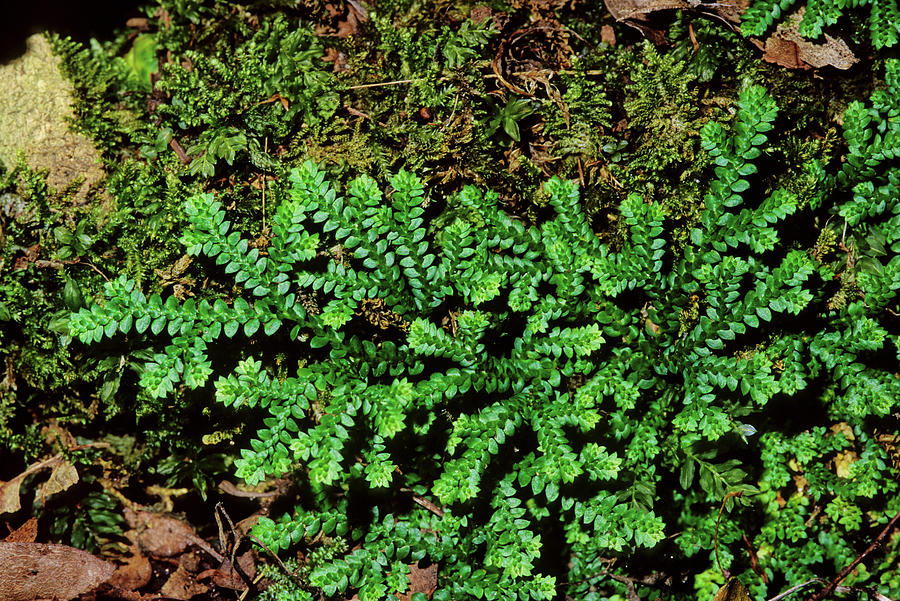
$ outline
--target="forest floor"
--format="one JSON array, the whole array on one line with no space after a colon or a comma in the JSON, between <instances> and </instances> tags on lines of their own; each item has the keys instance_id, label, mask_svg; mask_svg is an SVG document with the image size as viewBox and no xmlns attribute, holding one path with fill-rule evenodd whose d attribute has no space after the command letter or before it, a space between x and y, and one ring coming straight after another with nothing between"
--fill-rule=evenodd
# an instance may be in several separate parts
<instances>
[{"instance_id":1,"label":"forest floor","mask_svg":"<svg viewBox=\"0 0 900 601\"><path fill-rule=\"evenodd\" d=\"M167 0L124 18L94 42L67 41L50 32L30 36L24 53L0 65L0 245L0 347L0 516L10 532L0 544L0 601L91 599L223 601L259 597L269 584L294 577L274 554L250 543L250 529L260 516L281 512L297 498L297 488L287 479L270 479L256 487L241 485L232 475L237 450L246 438L240 418L196 404L184 389L171 402L152 399L138 391L139 365L151 358L153 349L109 345L98 355L66 339L66 318L121 273L183 300L195 294L233 294L230 285L194 268L178 242L183 226L183 200L192 189L215 191L256 240L268 240L267 207L286 194L274 182L304 157L322 163L338 182L364 172L380 180L402 168L415 172L447 197L471 183L497 191L504 210L526 223L537 223L547 211L541 184L553 175L577 181L597 236L614 244L620 236L617 207L635 189L664 206L675 245L684 245L702 207L703 186L715 166L699 145L702 125L733 118L735 98L748 81L762 81L782 110L780 147L791 170L809 157L834 157L843 110L881 85L872 65L883 58L854 32L864 28L857 20L813 43L797 34L799 18L787 18L758 37L737 34L744 5L667 2L562 2L535 0L473 4L442 2L375 11L354 0L313 1L282 11L280 2L198 10ZM405 600L430 598L438 584L438 564L411 567ZM267 83L241 65L279 55L295 59L290 72L273 70ZM736 601L744 593L726 591L720 601ZM619 583L636 599L635 581ZM295 22L302 23L303 35L289 37Z\"/></svg>"}]
</instances>

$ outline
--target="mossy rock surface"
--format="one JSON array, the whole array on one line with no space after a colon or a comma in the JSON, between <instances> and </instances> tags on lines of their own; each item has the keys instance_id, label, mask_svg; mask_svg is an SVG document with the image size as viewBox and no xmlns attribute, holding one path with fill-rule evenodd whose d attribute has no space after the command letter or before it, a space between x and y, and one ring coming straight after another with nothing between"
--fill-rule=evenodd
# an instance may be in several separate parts
<instances>
[{"instance_id":1,"label":"mossy rock surface","mask_svg":"<svg viewBox=\"0 0 900 601\"><path fill-rule=\"evenodd\" d=\"M92 142L85 137L70 130L70 121L74 115L72 109L72 84L59 70L60 59L53 52L50 44L43 34L35 34L28 38L26 54L0 67L0 159L8 169L15 165L18 152L24 152L29 166L36 170L48 170L47 183L57 191L65 191L71 186L76 186L75 203L85 199L90 189L101 181L104 175L99 156Z\"/></svg>"}]
</instances>

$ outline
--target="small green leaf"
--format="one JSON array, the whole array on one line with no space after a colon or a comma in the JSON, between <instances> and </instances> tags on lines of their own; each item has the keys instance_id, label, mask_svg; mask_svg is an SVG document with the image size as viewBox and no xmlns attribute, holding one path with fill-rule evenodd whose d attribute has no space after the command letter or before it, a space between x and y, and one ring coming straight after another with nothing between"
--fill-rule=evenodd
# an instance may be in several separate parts
<instances>
[{"instance_id":1,"label":"small green leaf","mask_svg":"<svg viewBox=\"0 0 900 601\"><path fill-rule=\"evenodd\" d=\"M224 324L223 328L223 332L228 338L232 338L235 334L240 326L240 324L235 320L230 320Z\"/></svg>"},{"instance_id":2,"label":"small green leaf","mask_svg":"<svg viewBox=\"0 0 900 601\"><path fill-rule=\"evenodd\" d=\"M63 292L63 300L69 310L74 312L86 305L80 288L72 278L66 276L66 281Z\"/></svg>"},{"instance_id":3,"label":"small green leaf","mask_svg":"<svg viewBox=\"0 0 900 601\"><path fill-rule=\"evenodd\" d=\"M244 324L244 333L248 338L254 335L261 325L259 319L252 319Z\"/></svg>"},{"instance_id":4,"label":"small green leaf","mask_svg":"<svg viewBox=\"0 0 900 601\"><path fill-rule=\"evenodd\" d=\"M135 329L138 334L141 334L146 331L150 324L151 318L148 314L144 314L135 321Z\"/></svg>"}]
</instances>

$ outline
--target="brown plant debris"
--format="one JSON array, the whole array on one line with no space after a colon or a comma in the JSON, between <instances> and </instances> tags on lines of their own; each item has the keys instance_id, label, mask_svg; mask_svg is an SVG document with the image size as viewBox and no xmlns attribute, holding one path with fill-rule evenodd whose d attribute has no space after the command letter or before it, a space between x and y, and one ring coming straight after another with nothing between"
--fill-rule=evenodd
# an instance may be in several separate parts
<instances>
[{"instance_id":1,"label":"brown plant debris","mask_svg":"<svg viewBox=\"0 0 900 601\"><path fill-rule=\"evenodd\" d=\"M388 330L392 328L396 328L404 332L408 329L409 323L401 315L390 310L383 299L377 298L365 298L360 303L360 307L357 313L363 316L368 323L382 330Z\"/></svg>"},{"instance_id":2,"label":"brown plant debris","mask_svg":"<svg viewBox=\"0 0 900 601\"><path fill-rule=\"evenodd\" d=\"M239 572L232 564L230 560L226 560L220 567L213 569L206 570L197 575L197 581L210 579L213 584L218 587L241 591L247 588L247 584L242 577ZM256 569L255 560L252 551L247 551L236 558L236 562L241 570L252 580L256 574Z\"/></svg>"},{"instance_id":3,"label":"brown plant debris","mask_svg":"<svg viewBox=\"0 0 900 601\"><path fill-rule=\"evenodd\" d=\"M185 254L173 264L164 269L156 269L155 272L159 280L160 286L164 287L172 285L174 296L182 301L193 294L189 289L195 285L195 279L185 275L193 260L189 255Z\"/></svg>"},{"instance_id":4,"label":"brown plant debris","mask_svg":"<svg viewBox=\"0 0 900 601\"><path fill-rule=\"evenodd\" d=\"M764 51L763 60L791 69L801 69L820 68L828 66L844 70L848 69L859 61L844 40L824 34L824 42L813 42L801 37L798 30L806 8L802 7L777 26L776 31L763 43L753 39L754 44Z\"/></svg>"},{"instance_id":5,"label":"brown plant debris","mask_svg":"<svg viewBox=\"0 0 900 601\"><path fill-rule=\"evenodd\" d=\"M31 517L17 529L12 531L5 539L6 542L33 542L36 540L38 528L38 522L35 517Z\"/></svg>"},{"instance_id":6,"label":"brown plant debris","mask_svg":"<svg viewBox=\"0 0 900 601\"><path fill-rule=\"evenodd\" d=\"M223 562L224 558L199 537L189 525L173 517L149 511L136 510L126 507L124 514L126 520L135 531L129 535L137 542L143 552L156 557L170 557L180 554L191 545L197 545L219 561Z\"/></svg>"},{"instance_id":7,"label":"brown plant debris","mask_svg":"<svg viewBox=\"0 0 900 601\"><path fill-rule=\"evenodd\" d=\"M128 557L125 564L119 566L109 580L109 584L127 591L133 591L145 586L150 582L153 571L149 560L141 551L138 545L131 546L131 556Z\"/></svg>"},{"instance_id":8,"label":"brown plant debris","mask_svg":"<svg viewBox=\"0 0 900 601\"><path fill-rule=\"evenodd\" d=\"M540 82L533 75L550 73L571 67L570 58L574 53L569 43L569 32L557 22L552 20L541 20L526 28L517 30L508 35L500 44L491 65L493 71L501 85L516 94L533 98Z\"/></svg>"},{"instance_id":9,"label":"brown plant debris","mask_svg":"<svg viewBox=\"0 0 900 601\"><path fill-rule=\"evenodd\" d=\"M742 583L736 578L731 577L725 585L721 587L714 597L713 601L752 601L749 593Z\"/></svg>"},{"instance_id":10,"label":"brown plant debris","mask_svg":"<svg viewBox=\"0 0 900 601\"><path fill-rule=\"evenodd\" d=\"M183 567L179 565L176 571L173 573L162 587L160 592L167 597L184 601L186 601L197 595L207 592L208 587L195 581L194 577Z\"/></svg>"},{"instance_id":11,"label":"brown plant debris","mask_svg":"<svg viewBox=\"0 0 900 601\"><path fill-rule=\"evenodd\" d=\"M432 564L425 568L421 568L416 564L411 564L409 575L409 590L404 594L399 596L399 601L409 601L413 595L420 592L426 595L430 600L437 587L438 565Z\"/></svg>"},{"instance_id":12,"label":"brown plant debris","mask_svg":"<svg viewBox=\"0 0 900 601\"><path fill-rule=\"evenodd\" d=\"M0 592L0 598L4 601L27 601L48 600L67 601L96 588L110 578L115 570L115 566L79 549L63 545L28 542L0 542Z\"/></svg>"},{"instance_id":13,"label":"brown plant debris","mask_svg":"<svg viewBox=\"0 0 900 601\"><path fill-rule=\"evenodd\" d=\"M706 2L695 0L604 0L607 9L616 20L627 24L639 30L646 37L656 44L660 45L666 42L664 29L653 23L651 17L655 14L663 11L684 10L715 19L734 29L739 24L741 15L749 5L749 0L726 0Z\"/></svg>"},{"instance_id":14,"label":"brown plant debris","mask_svg":"<svg viewBox=\"0 0 900 601\"><path fill-rule=\"evenodd\" d=\"M355 0L346 0L346 2L337 1L326 3L325 8L330 18L331 25L319 24L314 28L317 36L331 36L343 39L359 34L360 24L368 21L367 11L363 5Z\"/></svg>"}]
</instances>

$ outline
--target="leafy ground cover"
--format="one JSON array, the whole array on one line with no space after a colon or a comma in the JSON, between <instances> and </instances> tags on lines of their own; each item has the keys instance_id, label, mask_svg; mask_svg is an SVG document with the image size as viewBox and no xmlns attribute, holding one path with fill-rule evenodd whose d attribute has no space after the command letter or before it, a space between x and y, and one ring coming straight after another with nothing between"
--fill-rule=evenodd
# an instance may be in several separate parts
<instances>
[{"instance_id":1,"label":"leafy ground cover","mask_svg":"<svg viewBox=\"0 0 900 601\"><path fill-rule=\"evenodd\" d=\"M87 44L50 37L75 90L73 127L94 141L108 176L100 189L58 188L24 159L8 164L0 186L0 361L0 444L5 455L0 511L21 528L8 545L45 540L83 548L122 565L99 594L122 598L236 599L245 591L264 599L355 598L712 598L733 575L759 600L804 583L812 593L852 564L841 590L900 597L896 536L888 527L897 511L898 183L900 68L890 54L896 28L887 3L845 11L815 4L798 28L820 40L799 41L780 18L789 5L754 4L739 33L717 9L638 3L634 9L577 3L233 3L160 0L108 38ZM65 589L41 593L69 598L85 591Z\"/></svg>"}]
</instances>

